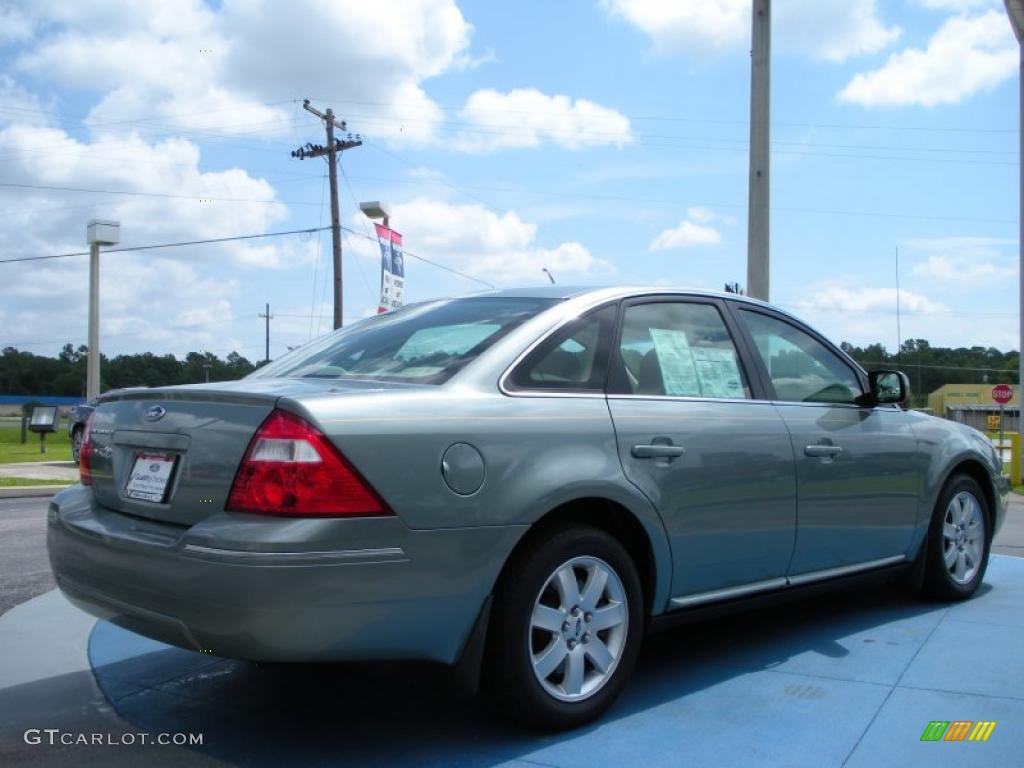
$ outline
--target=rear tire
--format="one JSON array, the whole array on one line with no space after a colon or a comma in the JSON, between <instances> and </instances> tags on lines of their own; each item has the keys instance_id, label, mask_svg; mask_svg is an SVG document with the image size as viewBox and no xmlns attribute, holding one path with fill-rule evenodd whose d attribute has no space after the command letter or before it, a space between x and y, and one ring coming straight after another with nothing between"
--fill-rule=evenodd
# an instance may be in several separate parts
<instances>
[{"instance_id":1,"label":"rear tire","mask_svg":"<svg viewBox=\"0 0 1024 768\"><path fill-rule=\"evenodd\" d=\"M74 463L78 464L80 460L80 453L82 440L84 429L80 427L73 430L71 437L71 442L72 458Z\"/></svg>"},{"instance_id":2,"label":"rear tire","mask_svg":"<svg viewBox=\"0 0 1024 768\"><path fill-rule=\"evenodd\" d=\"M972 596L981 584L987 567L991 542L991 515L985 495L976 481L967 475L957 474L950 477L939 497L931 522L926 542L924 585L924 594L940 600L951 601L963 600Z\"/></svg>"},{"instance_id":3,"label":"rear tire","mask_svg":"<svg viewBox=\"0 0 1024 768\"><path fill-rule=\"evenodd\" d=\"M600 716L621 692L635 665L644 630L643 593L637 569L624 547L604 530L578 525L553 530L526 547L510 562L495 592L487 638L483 680L485 692L508 714L529 726L546 730L560 730L579 726Z\"/></svg>"}]
</instances>

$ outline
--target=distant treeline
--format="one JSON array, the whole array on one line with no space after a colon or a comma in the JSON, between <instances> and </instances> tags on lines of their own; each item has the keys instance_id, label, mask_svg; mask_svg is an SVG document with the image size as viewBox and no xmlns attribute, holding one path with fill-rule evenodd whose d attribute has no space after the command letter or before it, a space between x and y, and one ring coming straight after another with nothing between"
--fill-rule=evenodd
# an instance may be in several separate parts
<instances>
[{"instance_id":1,"label":"distant treeline","mask_svg":"<svg viewBox=\"0 0 1024 768\"><path fill-rule=\"evenodd\" d=\"M115 388L199 383L207 380L207 370L210 382L239 379L258 367L241 355L233 351L223 360L211 353L190 352L181 360L170 354L158 355L147 353L124 355L108 358L101 354L101 391ZM82 345L76 348L67 343L56 358L37 355L11 347L4 348L0 354L0 394L71 396L85 396L87 346Z\"/></svg>"},{"instance_id":2,"label":"distant treeline","mask_svg":"<svg viewBox=\"0 0 1024 768\"><path fill-rule=\"evenodd\" d=\"M910 378L916 405L924 405L928 394L946 383L1017 383L1019 352L1005 352L989 347L953 348L933 347L924 339L911 339L904 342L899 353L890 352L880 343L860 348L844 342L841 347L867 369L897 368L906 372ZM229 353L224 361L211 353L191 352L181 361L173 355L135 354L108 358L101 355L101 389L141 386L157 386L204 382L209 365L209 381L237 380L252 371L258 366L235 352ZM67 344L56 358L37 355L7 346L0 355L0 394L79 396L85 393L87 347Z\"/></svg>"},{"instance_id":3,"label":"distant treeline","mask_svg":"<svg viewBox=\"0 0 1024 768\"><path fill-rule=\"evenodd\" d=\"M967 348L932 347L925 339L908 339L902 343L899 354L888 351L882 344L873 344L862 348L843 342L842 348L868 370L890 368L902 370L909 376L915 405L926 406L927 395L947 383L965 384L990 383L1018 384L1019 355L1017 351L1003 352L995 348L978 346Z\"/></svg>"}]
</instances>

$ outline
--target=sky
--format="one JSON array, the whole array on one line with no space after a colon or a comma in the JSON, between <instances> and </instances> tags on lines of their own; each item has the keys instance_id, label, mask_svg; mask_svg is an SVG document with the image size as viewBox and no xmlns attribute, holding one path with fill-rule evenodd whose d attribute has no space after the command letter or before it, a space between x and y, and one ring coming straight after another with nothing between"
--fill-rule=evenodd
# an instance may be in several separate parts
<instances>
[{"instance_id":1,"label":"sky","mask_svg":"<svg viewBox=\"0 0 1024 768\"><path fill-rule=\"evenodd\" d=\"M325 143L323 125L301 102L332 110L364 144L342 154L339 193L344 235L344 318L349 323L376 311L381 270L371 222L359 212L358 201L386 200L406 247L406 301L547 282L546 269L564 285L653 284L720 290L725 282L745 282L751 0L611 0L497 3L480 0L222 0L58 0L48 3L1 0L0 5L0 260L84 252L86 222L95 218L121 221L121 248L330 226L326 161L289 156L305 142ZM1000 0L775 0L772 19L771 300L839 341L897 348L897 282L901 338L923 338L942 346L1018 347L1018 47ZM271 303L271 358L331 329L330 231L102 255L100 344L104 353L211 351L263 358L265 303ZM87 339L88 256L0 263L0 345L51 355Z\"/></svg>"}]
</instances>

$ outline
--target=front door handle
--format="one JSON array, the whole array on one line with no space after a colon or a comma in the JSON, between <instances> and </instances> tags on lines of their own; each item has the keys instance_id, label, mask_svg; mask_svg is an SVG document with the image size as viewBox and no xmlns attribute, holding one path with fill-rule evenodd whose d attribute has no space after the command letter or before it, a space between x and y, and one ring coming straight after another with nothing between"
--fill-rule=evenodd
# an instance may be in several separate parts
<instances>
[{"instance_id":1,"label":"front door handle","mask_svg":"<svg viewBox=\"0 0 1024 768\"><path fill-rule=\"evenodd\" d=\"M838 455L843 452L843 448L839 446L827 444L814 444L805 446L804 452L807 457L829 459L835 458Z\"/></svg>"},{"instance_id":2,"label":"front door handle","mask_svg":"<svg viewBox=\"0 0 1024 768\"><path fill-rule=\"evenodd\" d=\"M656 443L654 444L640 444L632 446L631 451L631 455L635 458L662 458L671 459L685 455L685 449L681 446L663 443Z\"/></svg>"}]
</instances>

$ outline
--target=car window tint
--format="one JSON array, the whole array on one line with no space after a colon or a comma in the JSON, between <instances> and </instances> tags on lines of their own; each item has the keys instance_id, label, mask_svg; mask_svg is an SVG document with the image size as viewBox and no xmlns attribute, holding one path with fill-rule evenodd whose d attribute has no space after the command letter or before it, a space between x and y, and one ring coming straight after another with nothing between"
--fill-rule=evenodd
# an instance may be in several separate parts
<instances>
[{"instance_id":1,"label":"car window tint","mask_svg":"<svg viewBox=\"0 0 1024 768\"><path fill-rule=\"evenodd\" d=\"M758 312L741 310L740 314L753 338L757 352L764 363L778 399L797 402L852 403L862 394L860 381L854 371L837 355L807 333L786 322Z\"/></svg>"},{"instance_id":2,"label":"car window tint","mask_svg":"<svg viewBox=\"0 0 1024 768\"><path fill-rule=\"evenodd\" d=\"M615 306L608 306L583 316L572 322L543 343L513 372L508 382L516 389L545 389L565 391L604 391L607 362L616 310Z\"/></svg>"},{"instance_id":3,"label":"car window tint","mask_svg":"<svg viewBox=\"0 0 1024 768\"><path fill-rule=\"evenodd\" d=\"M711 304L676 302L636 304L626 308L619 351L627 391L631 394L743 399L751 396L734 343L717 308Z\"/></svg>"},{"instance_id":4,"label":"car window tint","mask_svg":"<svg viewBox=\"0 0 1024 768\"><path fill-rule=\"evenodd\" d=\"M529 319L561 300L550 299L494 296L435 301L406 306L396 311L365 319L304 346L255 372L251 377L271 377L359 378L433 384L443 383L502 337Z\"/></svg>"}]
</instances>

